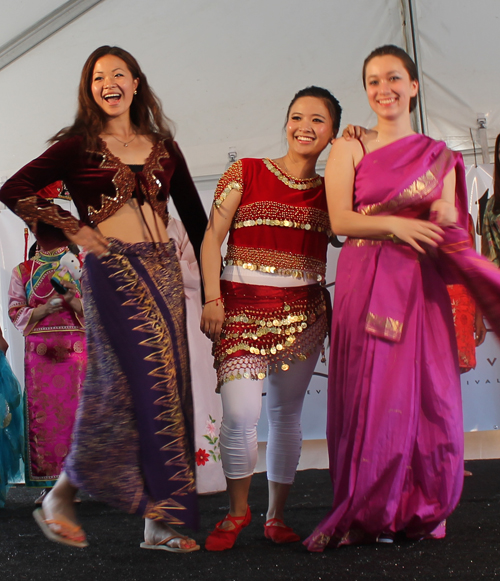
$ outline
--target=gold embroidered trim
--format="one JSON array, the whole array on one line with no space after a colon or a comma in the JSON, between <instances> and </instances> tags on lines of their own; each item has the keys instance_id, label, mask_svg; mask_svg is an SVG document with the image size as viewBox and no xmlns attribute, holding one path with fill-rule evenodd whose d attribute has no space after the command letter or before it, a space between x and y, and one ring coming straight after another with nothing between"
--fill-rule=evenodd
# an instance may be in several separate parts
<instances>
[{"instance_id":1,"label":"gold embroidered trim","mask_svg":"<svg viewBox=\"0 0 500 581\"><path fill-rule=\"evenodd\" d=\"M60 207L54 203L47 206L39 206L39 200L37 196L29 196L29 197L18 200L15 207L15 213L26 222L34 234L36 234L37 226L39 221L48 224L66 231L74 235L80 230L80 225L77 219L71 215L62 217L59 213Z\"/></svg>"},{"instance_id":2,"label":"gold embroidered trim","mask_svg":"<svg viewBox=\"0 0 500 581\"><path fill-rule=\"evenodd\" d=\"M112 180L116 194L113 198L101 193L101 204L98 210L89 205L87 209L89 220L94 224L98 224L112 215L126 203L133 195L136 185L136 179L133 171L110 151L103 140L102 144L103 152L89 152L103 156L100 168L117 170ZM155 212L157 212L164 222L168 223L167 203L168 199L161 201L157 199L157 195L162 185L159 179L154 176L154 171L164 171L159 160L170 157L162 140L154 144L150 153L145 162L143 171L148 187L144 188L142 182L140 185L142 193Z\"/></svg>"},{"instance_id":3,"label":"gold embroidered trim","mask_svg":"<svg viewBox=\"0 0 500 581\"><path fill-rule=\"evenodd\" d=\"M316 176L312 178L302 179L296 178L285 172L271 160L266 158L262 160L268 170L272 173L283 183L290 188L298 190L303 190L312 189L322 185L323 182L321 176Z\"/></svg>"},{"instance_id":4,"label":"gold embroidered trim","mask_svg":"<svg viewBox=\"0 0 500 581\"><path fill-rule=\"evenodd\" d=\"M225 260L225 265L232 266L240 266L248 270L291 276L299 279L303 278L312 279L322 282L324 279L326 271L326 263L323 261L302 255L298 255L287 252L283 252L258 248L244 247L228 244Z\"/></svg>"},{"instance_id":5,"label":"gold embroidered trim","mask_svg":"<svg viewBox=\"0 0 500 581\"><path fill-rule=\"evenodd\" d=\"M356 238L347 238L345 242L344 241L344 246L360 247L369 246L378 246L382 245L383 241L381 240L368 239Z\"/></svg>"},{"instance_id":6,"label":"gold embroidered trim","mask_svg":"<svg viewBox=\"0 0 500 581\"><path fill-rule=\"evenodd\" d=\"M242 196L244 187L243 180L243 169L241 160L238 160L230 166L226 172L223 175L219 181L214 194L214 205L217 209L220 207L226 198L233 189L238 191Z\"/></svg>"},{"instance_id":7,"label":"gold embroidered trim","mask_svg":"<svg viewBox=\"0 0 500 581\"><path fill-rule=\"evenodd\" d=\"M365 329L368 333L372 333L384 337L393 341L398 341L400 340L403 328L403 322L397 320L390 317L385 317L369 312L367 315Z\"/></svg>"},{"instance_id":8,"label":"gold embroidered trim","mask_svg":"<svg viewBox=\"0 0 500 581\"><path fill-rule=\"evenodd\" d=\"M360 213L366 215L375 215L381 213L393 213L410 201L421 200L434 190L438 183L437 179L430 169L425 174L417 179L408 187L390 201L378 204L371 204L359 210Z\"/></svg>"},{"instance_id":9,"label":"gold embroidered trim","mask_svg":"<svg viewBox=\"0 0 500 581\"><path fill-rule=\"evenodd\" d=\"M236 229L248 227L264 225L269 226L275 226L320 232L325 232L328 237L332 236L328 213L320 209L304 207L292 206L284 203L280 203L272 201L261 201L239 207L236 213L233 221L232 228Z\"/></svg>"},{"instance_id":10,"label":"gold embroidered trim","mask_svg":"<svg viewBox=\"0 0 500 581\"><path fill-rule=\"evenodd\" d=\"M466 239L468 240L464 240L449 244L443 245L439 248L446 254L451 254L463 251L471 248L470 240Z\"/></svg>"},{"instance_id":11,"label":"gold embroidered trim","mask_svg":"<svg viewBox=\"0 0 500 581\"><path fill-rule=\"evenodd\" d=\"M309 546L311 547L315 547L323 549L324 548L329 544L332 537L323 533L318 531L318 532L315 531L312 536L311 541Z\"/></svg>"}]
</instances>

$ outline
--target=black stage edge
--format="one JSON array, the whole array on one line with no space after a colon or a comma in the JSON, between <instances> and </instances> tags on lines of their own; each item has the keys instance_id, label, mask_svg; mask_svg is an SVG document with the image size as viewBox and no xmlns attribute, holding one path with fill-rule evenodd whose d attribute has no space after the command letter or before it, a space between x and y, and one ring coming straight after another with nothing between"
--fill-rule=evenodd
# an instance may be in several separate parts
<instances>
[{"instance_id":1,"label":"black stage edge","mask_svg":"<svg viewBox=\"0 0 500 581\"><path fill-rule=\"evenodd\" d=\"M143 526L140 518L124 514L84 496L79 514L91 545L86 549L73 549L46 540L31 517L33 502L38 494L36 490L17 487L10 490L5 509L0 509L0 581L160 581L207 581L302 580L306 581L379 580L439 580L454 579L462 581L500 578L500 460L482 460L467 463L465 467L473 472L473 476L465 478L464 490L460 504L448 522L448 536L443 540L411 542L399 538L393 545L369 545L326 550L323 554L310 554L300 543L278 546L263 538L263 527L267 496L265 474L255 475L250 499L253 515L252 524L243 531L232 550L213 554L203 550L188 555L139 549ZM303 537L308 535L330 507L331 492L328 471L309 470L298 473L290 498L287 522ZM201 530L193 536L202 544L206 533L227 511L226 495L222 494L200 497Z\"/></svg>"}]
</instances>

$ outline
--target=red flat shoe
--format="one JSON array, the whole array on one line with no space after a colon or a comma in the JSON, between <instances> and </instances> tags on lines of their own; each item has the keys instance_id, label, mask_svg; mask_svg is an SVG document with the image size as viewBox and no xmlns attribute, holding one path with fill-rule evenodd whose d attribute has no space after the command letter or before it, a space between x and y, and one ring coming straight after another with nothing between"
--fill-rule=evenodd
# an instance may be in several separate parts
<instances>
[{"instance_id":1,"label":"red flat shoe","mask_svg":"<svg viewBox=\"0 0 500 581\"><path fill-rule=\"evenodd\" d=\"M284 525L283 520L276 518L268 519L264 526L264 533L265 537L278 544L298 542L302 539L288 526Z\"/></svg>"},{"instance_id":2,"label":"red flat shoe","mask_svg":"<svg viewBox=\"0 0 500 581\"><path fill-rule=\"evenodd\" d=\"M229 549L233 547L238 536L242 529L250 524L251 520L251 513L248 505L245 516L241 517L234 517L229 514L221 521L217 523L215 528L208 536L205 543L205 549L209 551L221 551ZM221 528L222 524L227 521L231 522L235 528L229 530Z\"/></svg>"}]
</instances>

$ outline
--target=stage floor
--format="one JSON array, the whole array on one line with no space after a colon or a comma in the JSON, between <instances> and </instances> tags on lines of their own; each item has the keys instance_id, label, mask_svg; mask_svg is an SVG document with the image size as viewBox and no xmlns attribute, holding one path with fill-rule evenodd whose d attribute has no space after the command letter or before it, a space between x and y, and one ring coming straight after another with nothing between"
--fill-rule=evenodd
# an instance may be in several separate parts
<instances>
[{"instance_id":1,"label":"stage floor","mask_svg":"<svg viewBox=\"0 0 500 581\"><path fill-rule=\"evenodd\" d=\"M412 542L400 539L392 545L370 545L327 550L321 554L311 554L299 543L278 547L263 537L263 527L267 496L265 475L257 474L254 479L250 500L253 516L252 524L243 531L232 550L222 553L211 553L204 551L181 555L160 551L146 551L139 548L142 537L142 522L140 518L124 514L85 496L78 510L90 543L88 549L73 549L50 542L42 535L31 516L37 491L19 486L10 490L5 509L0 509L0 581L145 581L230 581L278 581L301 580L308 581L407 580L454 579L462 581L500 578L500 460L480 460L465 463L474 476L465 478L464 490L460 504L448 521L448 536L445 540ZM298 473L290 498L287 522L303 537L307 536L328 510L332 498L328 473L324 470L307 470ZM227 511L226 494L200 497L201 530L193 535L202 544L206 534Z\"/></svg>"}]
</instances>

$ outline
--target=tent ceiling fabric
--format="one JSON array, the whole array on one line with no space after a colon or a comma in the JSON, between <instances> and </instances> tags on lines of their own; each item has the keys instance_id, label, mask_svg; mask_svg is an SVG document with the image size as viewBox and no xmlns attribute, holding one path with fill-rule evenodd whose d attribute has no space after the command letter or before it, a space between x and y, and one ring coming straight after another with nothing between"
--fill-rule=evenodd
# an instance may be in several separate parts
<instances>
[{"instance_id":1,"label":"tent ceiling fabric","mask_svg":"<svg viewBox=\"0 0 500 581\"><path fill-rule=\"evenodd\" d=\"M344 109L343 123L372 124L374 120L367 104L360 77L363 58L375 47L388 42L405 46L401 0L311 0L306 5L300 0L253 0L250 4L228 0L165 0L143 0L138 8L136 0L105 0L1 71L0 121L3 138L0 142L0 180L43 151L47 138L73 120L80 69L89 53L100 44L116 44L130 50L138 59L163 102L166 113L177 123L177 136L194 176L221 174L228 160L228 149L234 145L239 156L281 155L285 147L282 129L286 108L294 93L310 83L327 87L339 98ZM464 3L453 0L413 0L418 25L429 134L443 140L456 149L471 149L470 128L475 129L478 111L487 114L490 143L500 130L499 82L495 64L499 36L500 2L492 0ZM53 0L18 0L0 26L0 43L4 43L65 2Z\"/></svg>"},{"instance_id":2,"label":"tent ceiling fabric","mask_svg":"<svg viewBox=\"0 0 500 581\"><path fill-rule=\"evenodd\" d=\"M416 4L425 92L428 120L428 132L431 137L445 140L451 148L459 150L470 149L472 145L469 129L477 130L477 113L486 113L489 140L491 146L500 130L500 78L497 71L500 40L500 2L496 0L477 0L472 3L449 0L416 0Z\"/></svg>"},{"instance_id":3,"label":"tent ceiling fabric","mask_svg":"<svg viewBox=\"0 0 500 581\"><path fill-rule=\"evenodd\" d=\"M0 20L0 46L3 46L20 34L44 18L50 13L65 4L66 0L6 0L2 9L3 14ZM8 2L8 8L5 7Z\"/></svg>"},{"instance_id":4,"label":"tent ceiling fabric","mask_svg":"<svg viewBox=\"0 0 500 581\"><path fill-rule=\"evenodd\" d=\"M72 120L76 103L76 92L81 68L88 54L100 44L117 44L131 51L138 59L163 102L166 113L176 122L178 140L195 175L217 174L224 170L230 146L235 146L239 156L279 155L284 147L282 129L287 105L296 91L310 84L325 86L336 94L344 106L344 118L367 124L370 116L360 78L362 60L368 49L385 42L403 43L400 2L393 0L370 0L360 9L360 2L312 0L306 5L298 0L254 0L250 3L232 1L180 0L142 0L139 10L136 0L105 0L0 72L2 87L16 87L16 91L1 91L0 122L5 135L15 135L16 139L3 139L0 143L0 176L9 174L42 151L47 138ZM18 91L24 80L30 81Z\"/></svg>"}]
</instances>

